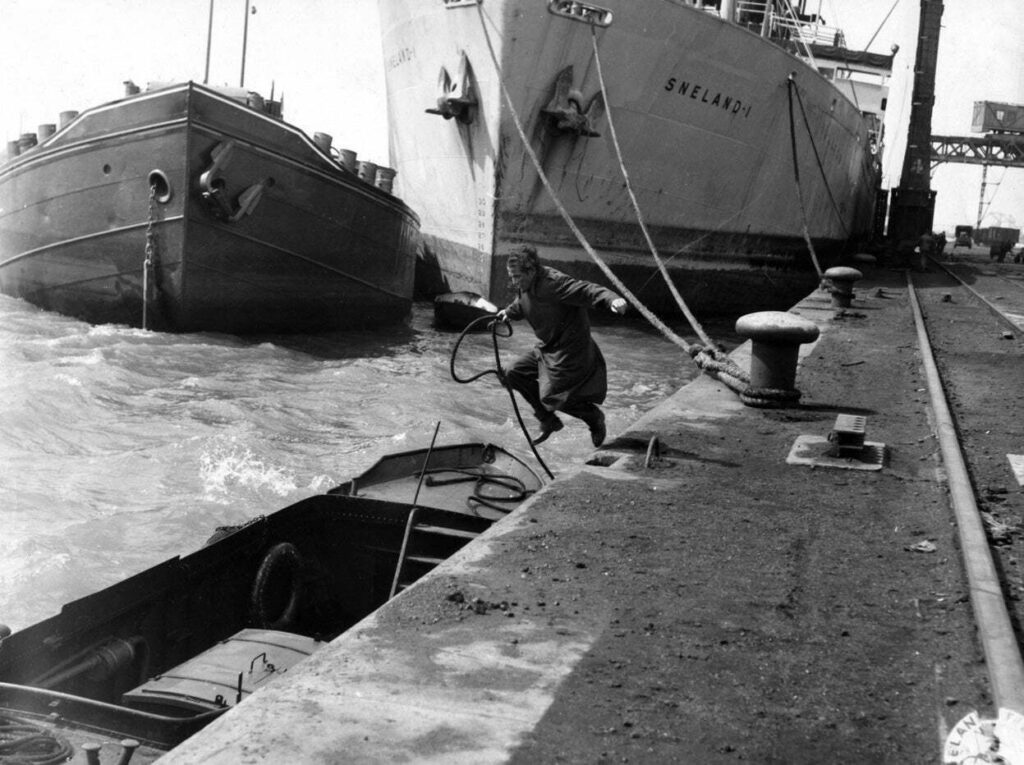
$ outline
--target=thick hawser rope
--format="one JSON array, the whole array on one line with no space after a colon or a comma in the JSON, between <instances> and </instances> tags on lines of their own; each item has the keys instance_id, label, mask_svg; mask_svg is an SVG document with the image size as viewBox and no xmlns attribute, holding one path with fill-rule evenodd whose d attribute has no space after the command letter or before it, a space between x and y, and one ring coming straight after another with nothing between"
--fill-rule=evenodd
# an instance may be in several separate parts
<instances>
[{"instance_id":1,"label":"thick hawser rope","mask_svg":"<svg viewBox=\"0 0 1024 765\"><path fill-rule=\"evenodd\" d=\"M689 343L673 331L648 309L621 281L610 268L597 254L561 202L546 175L526 134L502 75L502 71L487 29L482 8L477 5L481 26L491 59L496 71L503 96L510 110L510 115L524 147L542 183L563 219L588 255L615 286L654 327L691 357L699 368L715 377L739 394L749 386L749 376L713 345L706 347ZM622 165L620 152L620 167L628 184L628 178ZM678 293L669 281L672 291L679 301ZM690 319L696 331L699 327L692 318ZM697 330L702 339L706 336L702 330ZM688 319L692 315L688 309L684 309ZM650 244L649 234L644 226L644 232ZM602 79L602 95L606 98ZM610 108L606 113L611 121ZM635 197L630 193L635 205Z\"/></svg>"},{"instance_id":2,"label":"thick hawser rope","mask_svg":"<svg viewBox=\"0 0 1024 765\"><path fill-rule=\"evenodd\" d=\"M704 331L678 291L667 270L652 238L641 211L628 174L622 154L610 108L607 108L608 125L620 170L639 225L653 257L664 280L676 302L699 337L708 346L714 346L714 344ZM600 89L604 103L608 104L607 91L597 41L596 27L592 25L591 30L592 47Z\"/></svg>"},{"instance_id":3,"label":"thick hawser rope","mask_svg":"<svg viewBox=\"0 0 1024 765\"><path fill-rule=\"evenodd\" d=\"M850 238L850 232L842 216L828 180L821 157L814 139L805 107L794 77L791 75L788 79L788 85L790 93L791 129L794 142L794 162L795 160L795 129L792 125L792 95L795 95L812 150L814 154L817 166L837 220L842 228L846 238Z\"/></svg>"},{"instance_id":4,"label":"thick hawser rope","mask_svg":"<svg viewBox=\"0 0 1024 765\"><path fill-rule=\"evenodd\" d=\"M801 213L802 227L802 232L810 253L819 281L823 278L823 273L814 248L809 232L806 209L799 174L799 165L797 153L797 146L793 110L793 92L795 84L792 74L788 79L787 90L789 105L789 118L792 160L796 190Z\"/></svg>"}]
</instances>

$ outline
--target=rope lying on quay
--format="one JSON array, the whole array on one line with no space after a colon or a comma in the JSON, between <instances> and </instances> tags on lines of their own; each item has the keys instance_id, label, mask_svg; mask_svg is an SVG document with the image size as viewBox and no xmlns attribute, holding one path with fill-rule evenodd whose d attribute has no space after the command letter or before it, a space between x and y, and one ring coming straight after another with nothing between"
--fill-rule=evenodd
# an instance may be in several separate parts
<instances>
[{"instance_id":1,"label":"rope lying on quay","mask_svg":"<svg viewBox=\"0 0 1024 765\"><path fill-rule=\"evenodd\" d=\"M960 449L955 426L943 392L942 382L930 345L920 306L913 287L912 276L907 272L908 289L918 335L918 343L926 376L943 462L948 478L951 498L960 538L966 575L979 636L988 669L993 699L997 709L1009 709L1024 714L1024 664L1009 616L965 462Z\"/></svg>"}]
</instances>

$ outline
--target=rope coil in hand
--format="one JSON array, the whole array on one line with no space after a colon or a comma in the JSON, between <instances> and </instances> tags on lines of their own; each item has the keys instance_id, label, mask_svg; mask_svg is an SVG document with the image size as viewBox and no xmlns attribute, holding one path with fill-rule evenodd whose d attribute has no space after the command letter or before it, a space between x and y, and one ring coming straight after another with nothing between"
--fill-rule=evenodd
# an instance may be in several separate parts
<instances>
[{"instance_id":1,"label":"rope coil in hand","mask_svg":"<svg viewBox=\"0 0 1024 765\"><path fill-rule=\"evenodd\" d=\"M494 374L508 392L519 426L531 448L534 455L550 479L554 479L554 475L540 456L533 441L529 435L518 406L513 390L507 380L501 364L497 339L499 337L498 326L506 326L508 334L499 335L506 338L512 336L512 330L511 325L497 320L492 316L488 315L479 317L468 324L460 334L453 347L450 357L450 372L452 379L461 384L466 384L477 380L489 374ZM455 363L459 349L465 337L472 332L473 328L484 322L491 322L488 326L491 334L495 363L495 368L488 369L466 378L460 378L456 372Z\"/></svg>"}]
</instances>

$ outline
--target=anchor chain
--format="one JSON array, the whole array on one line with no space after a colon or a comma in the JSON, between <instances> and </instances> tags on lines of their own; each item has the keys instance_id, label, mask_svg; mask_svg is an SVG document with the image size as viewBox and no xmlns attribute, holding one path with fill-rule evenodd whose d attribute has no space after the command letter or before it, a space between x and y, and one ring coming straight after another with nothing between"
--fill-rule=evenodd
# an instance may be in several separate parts
<instances>
[{"instance_id":1,"label":"anchor chain","mask_svg":"<svg viewBox=\"0 0 1024 765\"><path fill-rule=\"evenodd\" d=\"M154 225L156 217L156 200L157 186L153 182L149 187L148 210L148 219L146 231L145 257L143 267L142 323L142 330L148 330L148 308L150 292L149 284L150 276L154 266L154 260L156 252L156 241L154 233Z\"/></svg>"}]
</instances>

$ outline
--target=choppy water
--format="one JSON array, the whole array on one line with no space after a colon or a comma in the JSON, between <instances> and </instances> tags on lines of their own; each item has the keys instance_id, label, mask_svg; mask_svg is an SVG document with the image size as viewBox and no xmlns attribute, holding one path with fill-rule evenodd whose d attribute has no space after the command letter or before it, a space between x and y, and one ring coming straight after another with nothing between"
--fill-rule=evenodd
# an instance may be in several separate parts
<instances>
[{"instance_id":1,"label":"choppy water","mask_svg":"<svg viewBox=\"0 0 1024 765\"><path fill-rule=\"evenodd\" d=\"M167 335L110 325L92 326L0 295L0 621L18 629L57 612L63 603L97 590L156 563L199 547L217 525L238 523L325 490L364 470L383 454L427 445L437 422L441 422L438 443L487 439L533 459L520 433L507 396L492 375L470 385L457 385L449 375L450 350L458 334L434 329L431 305L418 303L406 324L383 331L253 339L207 334ZM621 430L692 377L692 364L674 347L640 322L620 322L599 326L594 332L609 363L609 394L605 409L611 435ZM575 421L543 446L542 456L556 474L592 453L585 425ZM462 377L494 365L490 335L476 335L464 342L457 366ZM504 363L534 342L528 326L520 322L513 337L500 343Z\"/></svg>"}]
</instances>

